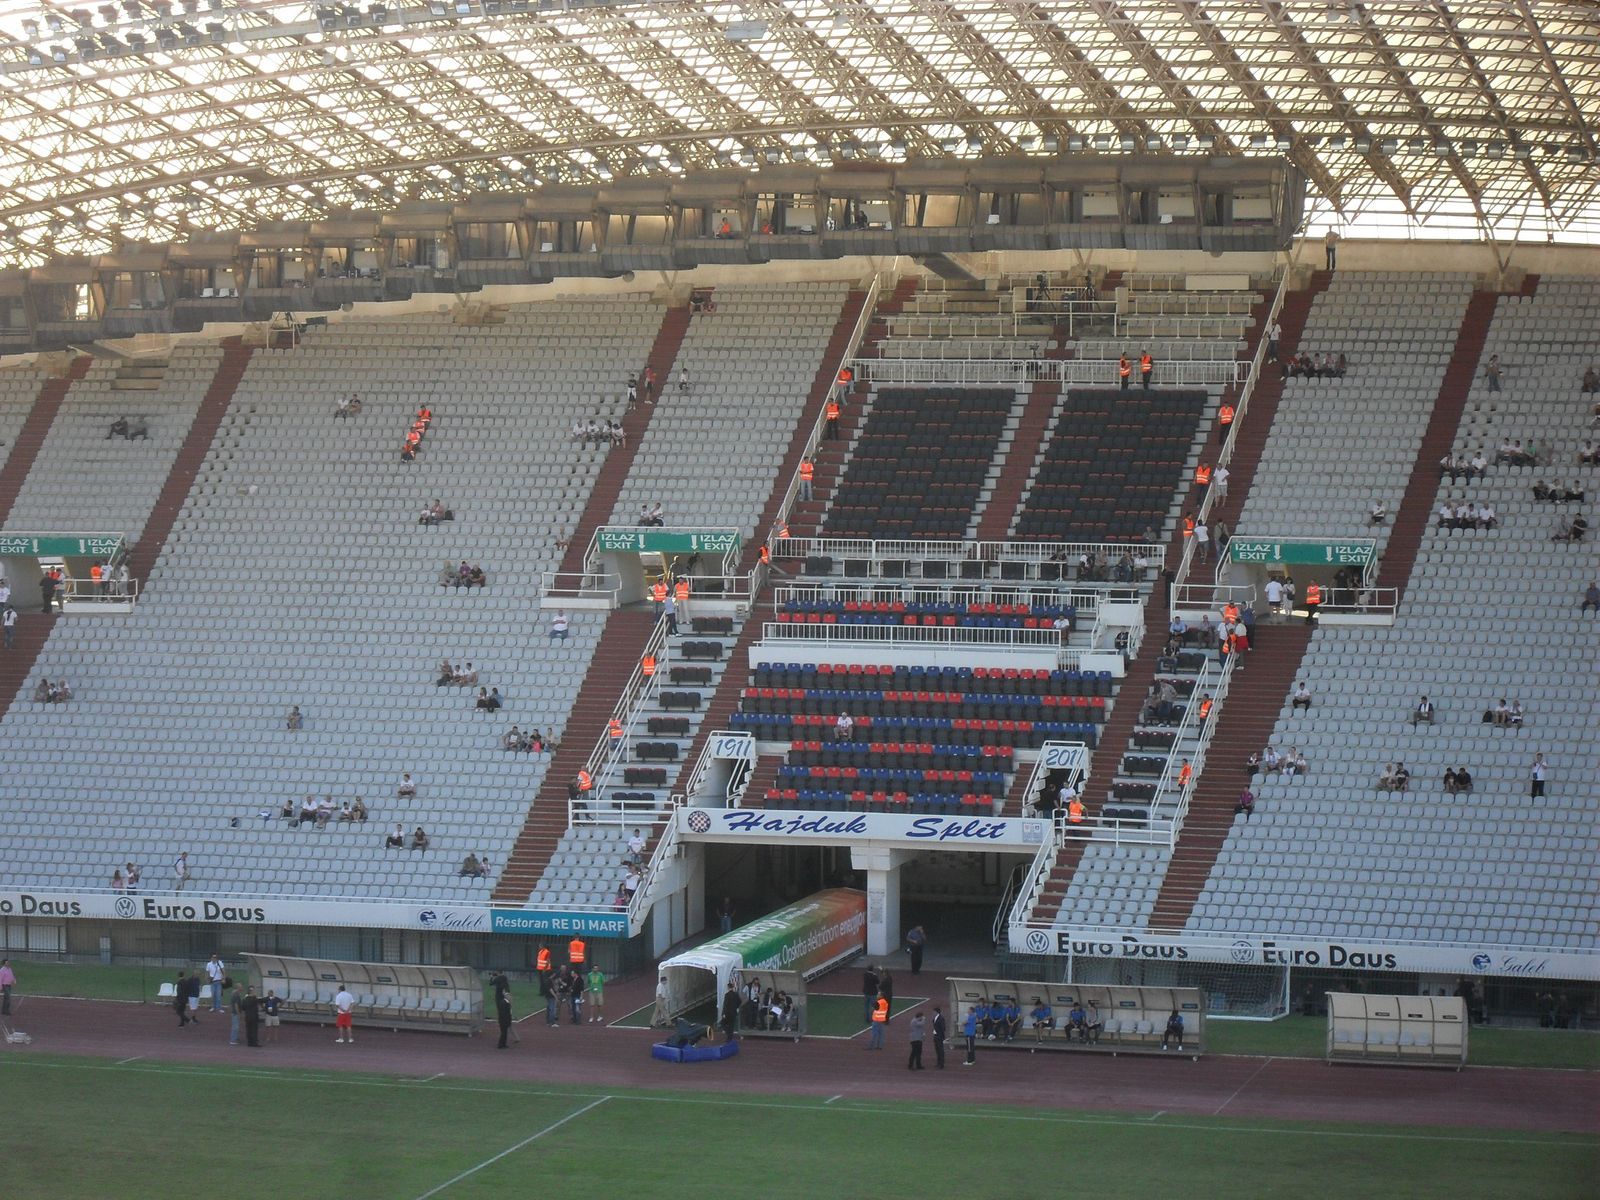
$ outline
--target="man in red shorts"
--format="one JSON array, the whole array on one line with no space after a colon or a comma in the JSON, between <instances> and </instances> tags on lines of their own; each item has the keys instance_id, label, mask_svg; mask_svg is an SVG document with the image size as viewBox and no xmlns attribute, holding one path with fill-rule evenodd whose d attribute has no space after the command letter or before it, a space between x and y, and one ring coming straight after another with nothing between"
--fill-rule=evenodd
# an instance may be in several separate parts
<instances>
[{"instance_id":1,"label":"man in red shorts","mask_svg":"<svg viewBox=\"0 0 1600 1200\"><path fill-rule=\"evenodd\" d=\"M354 1042L352 1010L356 999L342 982L334 999L334 1005L336 1012L336 1043Z\"/></svg>"}]
</instances>

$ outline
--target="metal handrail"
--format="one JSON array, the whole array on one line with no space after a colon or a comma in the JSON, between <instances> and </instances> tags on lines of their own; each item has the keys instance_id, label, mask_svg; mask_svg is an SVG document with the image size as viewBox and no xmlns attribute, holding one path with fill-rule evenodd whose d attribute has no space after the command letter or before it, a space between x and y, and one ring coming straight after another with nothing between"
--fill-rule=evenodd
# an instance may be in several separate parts
<instances>
[{"instance_id":1,"label":"metal handrail","mask_svg":"<svg viewBox=\"0 0 1600 1200\"><path fill-rule=\"evenodd\" d=\"M595 809L594 795L607 787L618 765L627 761L627 746L639 713L658 689L666 674L668 645L665 620L658 620L629 677L596 743L585 762L592 786L588 797L575 803L569 802L568 826L578 823L580 813L592 823L599 814ZM643 659L653 655L656 661L655 672L647 677L643 671ZM608 730L613 719L622 724L622 737L612 738ZM581 803L587 811L577 808Z\"/></svg>"},{"instance_id":2,"label":"metal handrail","mask_svg":"<svg viewBox=\"0 0 1600 1200\"><path fill-rule=\"evenodd\" d=\"M667 820L657 843L642 871L640 882L628 906L630 936L640 931L645 917L655 902L654 893L665 865L675 855L677 846L677 823L683 800L682 795L672 795Z\"/></svg>"},{"instance_id":3,"label":"metal handrail","mask_svg":"<svg viewBox=\"0 0 1600 1200\"><path fill-rule=\"evenodd\" d=\"M779 585L773 589L774 604L780 611L786 604L822 600L880 603L939 603L971 605L977 603L1017 603L1022 601L1024 591L1031 602L1035 588L987 581L932 581L891 584L880 581L867 581L857 584L848 582L822 583L798 582ZM1103 597L1100 590L1070 588L1051 595L1052 600L1086 612L1098 607Z\"/></svg>"},{"instance_id":4,"label":"metal handrail","mask_svg":"<svg viewBox=\"0 0 1600 1200\"><path fill-rule=\"evenodd\" d=\"M1118 360L1011 358L990 358L974 359L887 357L853 360L858 378L885 385L940 384L1013 384L1043 382L1081 386L1115 387L1119 385ZM1252 368L1249 361L1233 359L1169 359L1158 364L1154 375L1158 387L1200 387L1215 384L1237 384L1246 380Z\"/></svg>"},{"instance_id":5,"label":"metal handrail","mask_svg":"<svg viewBox=\"0 0 1600 1200\"><path fill-rule=\"evenodd\" d=\"M1081 556L1117 561L1125 552L1148 561L1147 571L1158 568L1165 548L1160 544L1041 541L988 541L876 539L820 536L784 539L781 554L792 559L824 555L838 561L847 559L881 561L930 560L959 564L968 562L1054 564L1071 571ZM1108 589L1134 589L1140 582L1107 582ZM1071 581L1077 586L1085 586L1085 581Z\"/></svg>"},{"instance_id":6,"label":"metal handrail","mask_svg":"<svg viewBox=\"0 0 1600 1200\"><path fill-rule=\"evenodd\" d=\"M873 319L881 291L880 277L875 275L864 299L855 324L836 362L831 364L828 386L806 439L801 462L813 455L822 438L826 423L827 402L832 398L840 372L854 361ZM777 508L773 524L766 534L765 546L769 554L775 555L779 532L786 533L787 523L800 489L801 481L798 463ZM754 596L765 577L765 566L758 562L752 571L750 594Z\"/></svg>"},{"instance_id":7,"label":"metal handrail","mask_svg":"<svg viewBox=\"0 0 1600 1200\"><path fill-rule=\"evenodd\" d=\"M121 605L137 603L141 585L139 580L131 577L125 580L106 580L98 585L89 579L69 578L63 580L55 594L56 600L61 603L68 601L81 604L95 604L100 603Z\"/></svg>"},{"instance_id":8,"label":"metal handrail","mask_svg":"<svg viewBox=\"0 0 1600 1200\"><path fill-rule=\"evenodd\" d=\"M762 628L763 641L867 642L888 645L946 645L973 648L1050 650L1077 659L1084 651L1067 646L1068 631L1052 629L996 628L953 626L916 626L845 623L791 623L765 622Z\"/></svg>"},{"instance_id":9,"label":"metal handrail","mask_svg":"<svg viewBox=\"0 0 1600 1200\"><path fill-rule=\"evenodd\" d=\"M1285 301L1290 274L1290 270L1282 269L1278 279L1278 285L1262 325L1263 332L1258 342L1242 387L1234 403L1235 416L1213 466L1225 466L1231 461L1256 385L1264 366L1268 342L1265 332L1279 317ZM1185 583L1192 565L1195 550L1192 538L1186 540L1174 580L1174 596L1178 585ZM1208 518L1215 504L1215 492L1209 488L1198 513L1198 519Z\"/></svg>"},{"instance_id":10,"label":"metal handrail","mask_svg":"<svg viewBox=\"0 0 1600 1200\"><path fill-rule=\"evenodd\" d=\"M604 574L598 574L588 571L573 572L545 571L541 573L540 591L541 599L589 599L609 597L609 607L616 608L620 598L620 584L606 587Z\"/></svg>"}]
</instances>

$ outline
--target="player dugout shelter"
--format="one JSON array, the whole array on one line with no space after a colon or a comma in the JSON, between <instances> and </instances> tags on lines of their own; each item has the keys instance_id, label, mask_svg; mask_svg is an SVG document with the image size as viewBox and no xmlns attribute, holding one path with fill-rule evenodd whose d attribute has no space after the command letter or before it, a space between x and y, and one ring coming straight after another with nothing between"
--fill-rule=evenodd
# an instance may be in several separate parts
<instances>
[{"instance_id":1,"label":"player dugout shelter","mask_svg":"<svg viewBox=\"0 0 1600 1200\"><path fill-rule=\"evenodd\" d=\"M246 953L252 986L261 997L270 989L285 1000L280 1014L284 1020L325 1024L332 1022L334 997L342 984L356 997L355 1022L387 1027L476 1034L483 1025L483 990L478 971L464 967L347 962Z\"/></svg>"},{"instance_id":2,"label":"player dugout shelter","mask_svg":"<svg viewBox=\"0 0 1600 1200\"><path fill-rule=\"evenodd\" d=\"M1204 1051L1206 994L1198 988L1153 987L953 978L949 981L952 1028L958 1035L971 1008L981 1003L988 1006L1017 1004L1022 1018L1021 1030L1011 1043L994 1043L1033 1050L1041 1047L1117 1053L1161 1052L1164 1031L1171 1012L1178 1012L1184 1021L1183 1053L1196 1057ZM1068 1035L1068 1015L1080 1004L1087 1012L1093 1003L1104 1026L1088 1043ZM1054 1026L1036 1040L1031 1012L1042 1002L1050 1007Z\"/></svg>"},{"instance_id":3,"label":"player dugout shelter","mask_svg":"<svg viewBox=\"0 0 1600 1200\"><path fill-rule=\"evenodd\" d=\"M802 1011L800 1029L804 1031L805 982L866 949L866 893L852 889L831 889L817 893L663 962L659 970L668 983L669 1017L673 1018L707 1004L716 1007L731 981L737 989L753 975L760 976L764 987L788 991Z\"/></svg>"},{"instance_id":4,"label":"player dugout shelter","mask_svg":"<svg viewBox=\"0 0 1600 1200\"><path fill-rule=\"evenodd\" d=\"M1465 999L1457 997L1399 996L1329 992L1327 996L1327 1061L1397 1063L1451 1067L1458 1070L1466 1064L1469 1025Z\"/></svg>"}]
</instances>

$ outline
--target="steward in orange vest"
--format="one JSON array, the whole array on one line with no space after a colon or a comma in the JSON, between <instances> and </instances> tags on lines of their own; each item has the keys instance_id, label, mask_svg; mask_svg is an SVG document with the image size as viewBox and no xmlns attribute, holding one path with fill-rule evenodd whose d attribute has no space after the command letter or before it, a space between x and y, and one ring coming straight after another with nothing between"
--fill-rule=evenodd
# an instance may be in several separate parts
<instances>
[{"instance_id":1,"label":"steward in orange vest","mask_svg":"<svg viewBox=\"0 0 1600 1200\"><path fill-rule=\"evenodd\" d=\"M687 601L690 595L690 586L687 579L679 579L674 587L674 593L676 602L680 605Z\"/></svg>"},{"instance_id":2,"label":"steward in orange vest","mask_svg":"<svg viewBox=\"0 0 1600 1200\"><path fill-rule=\"evenodd\" d=\"M825 407L825 426L824 437L828 440L836 440L838 436L838 423L841 411L839 403L835 400L829 399Z\"/></svg>"},{"instance_id":3,"label":"steward in orange vest","mask_svg":"<svg viewBox=\"0 0 1600 1200\"><path fill-rule=\"evenodd\" d=\"M657 664L655 656L651 654L645 654L641 660L641 674L646 678L652 677L655 673Z\"/></svg>"},{"instance_id":4,"label":"steward in orange vest","mask_svg":"<svg viewBox=\"0 0 1600 1200\"><path fill-rule=\"evenodd\" d=\"M1195 469L1195 483L1202 486L1209 486L1212 476L1212 467L1203 463L1198 463Z\"/></svg>"},{"instance_id":5,"label":"steward in orange vest","mask_svg":"<svg viewBox=\"0 0 1600 1200\"><path fill-rule=\"evenodd\" d=\"M1190 538L1193 536L1195 527L1195 518L1191 515L1186 515L1183 519L1183 537Z\"/></svg>"},{"instance_id":6,"label":"steward in orange vest","mask_svg":"<svg viewBox=\"0 0 1600 1200\"><path fill-rule=\"evenodd\" d=\"M806 458L800 466L799 473L802 480L809 482L813 480L815 468L812 459Z\"/></svg>"},{"instance_id":7,"label":"steward in orange vest","mask_svg":"<svg viewBox=\"0 0 1600 1200\"><path fill-rule=\"evenodd\" d=\"M585 793L589 792L592 788L592 777L586 769L580 769L577 774L577 785L580 792Z\"/></svg>"},{"instance_id":8,"label":"steward in orange vest","mask_svg":"<svg viewBox=\"0 0 1600 1200\"><path fill-rule=\"evenodd\" d=\"M1142 386L1145 390L1149 389L1153 368L1153 360L1149 352L1145 351L1140 358L1140 369Z\"/></svg>"},{"instance_id":9,"label":"steward in orange vest","mask_svg":"<svg viewBox=\"0 0 1600 1200\"><path fill-rule=\"evenodd\" d=\"M1084 807L1080 799L1075 797L1068 803L1067 814L1067 818L1069 822L1074 824L1081 823L1084 817Z\"/></svg>"},{"instance_id":10,"label":"steward in orange vest","mask_svg":"<svg viewBox=\"0 0 1600 1200\"><path fill-rule=\"evenodd\" d=\"M887 1023L889 1018L890 1002L886 997L880 995L876 1001L872 1017L874 1023Z\"/></svg>"},{"instance_id":11,"label":"steward in orange vest","mask_svg":"<svg viewBox=\"0 0 1600 1200\"><path fill-rule=\"evenodd\" d=\"M652 586L651 593L653 602L658 605L664 605L667 595L667 584L663 581L659 580Z\"/></svg>"},{"instance_id":12,"label":"steward in orange vest","mask_svg":"<svg viewBox=\"0 0 1600 1200\"><path fill-rule=\"evenodd\" d=\"M608 732L610 737L613 741L620 740L623 735L623 728L620 720L616 718L611 718L608 723Z\"/></svg>"},{"instance_id":13,"label":"steward in orange vest","mask_svg":"<svg viewBox=\"0 0 1600 1200\"><path fill-rule=\"evenodd\" d=\"M1307 611L1306 624L1310 626L1314 623L1322 597L1321 586L1314 581L1307 585L1305 596L1305 603Z\"/></svg>"},{"instance_id":14,"label":"steward in orange vest","mask_svg":"<svg viewBox=\"0 0 1600 1200\"><path fill-rule=\"evenodd\" d=\"M1233 405L1229 404L1224 404L1219 408L1218 419L1218 423L1220 427L1225 428L1231 425L1234 419L1235 413L1235 409Z\"/></svg>"},{"instance_id":15,"label":"steward in orange vest","mask_svg":"<svg viewBox=\"0 0 1600 1200\"><path fill-rule=\"evenodd\" d=\"M584 964L586 955L586 945L579 935L575 935L569 943L568 952L569 963L575 966Z\"/></svg>"},{"instance_id":16,"label":"steward in orange vest","mask_svg":"<svg viewBox=\"0 0 1600 1200\"><path fill-rule=\"evenodd\" d=\"M1131 371L1131 365L1129 360L1125 354L1119 358L1118 372L1121 390L1126 390L1129 386Z\"/></svg>"},{"instance_id":17,"label":"steward in orange vest","mask_svg":"<svg viewBox=\"0 0 1600 1200\"><path fill-rule=\"evenodd\" d=\"M760 547L759 556L760 562L764 565L770 565L771 561L771 552L769 547L765 543Z\"/></svg>"},{"instance_id":18,"label":"steward in orange vest","mask_svg":"<svg viewBox=\"0 0 1600 1200\"><path fill-rule=\"evenodd\" d=\"M1192 767L1189 762L1185 761L1182 766L1178 775L1178 787L1181 789L1187 787L1192 779L1193 772Z\"/></svg>"},{"instance_id":19,"label":"steward in orange vest","mask_svg":"<svg viewBox=\"0 0 1600 1200\"><path fill-rule=\"evenodd\" d=\"M541 948L538 952L536 959L536 971L543 973L553 970L552 955L548 946Z\"/></svg>"}]
</instances>

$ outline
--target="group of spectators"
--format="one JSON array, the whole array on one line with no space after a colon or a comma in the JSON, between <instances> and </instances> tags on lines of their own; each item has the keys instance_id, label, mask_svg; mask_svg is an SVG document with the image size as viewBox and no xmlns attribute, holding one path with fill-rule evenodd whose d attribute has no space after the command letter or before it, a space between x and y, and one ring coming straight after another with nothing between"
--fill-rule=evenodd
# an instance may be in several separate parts
<instances>
[{"instance_id":1,"label":"group of spectators","mask_svg":"<svg viewBox=\"0 0 1600 1200\"><path fill-rule=\"evenodd\" d=\"M1506 698L1502 697L1493 705L1484 711L1482 721L1495 726L1517 728L1524 724L1524 710L1520 700L1513 700L1508 704Z\"/></svg>"},{"instance_id":2,"label":"group of spectators","mask_svg":"<svg viewBox=\"0 0 1600 1200\"><path fill-rule=\"evenodd\" d=\"M535 729L525 732L521 731L518 726L514 725L501 737L501 748L508 751L534 753L554 752L558 747L558 743L552 738L547 740L539 730Z\"/></svg>"},{"instance_id":3,"label":"group of spectators","mask_svg":"<svg viewBox=\"0 0 1600 1200\"><path fill-rule=\"evenodd\" d=\"M491 871L491 862L486 854L469 852L464 859L458 871L460 877L483 879L489 878Z\"/></svg>"},{"instance_id":4,"label":"group of spectators","mask_svg":"<svg viewBox=\"0 0 1600 1200\"><path fill-rule=\"evenodd\" d=\"M64 703L73 700L73 692L68 682L64 678L53 681L42 677L34 690L33 699L38 703Z\"/></svg>"},{"instance_id":5,"label":"group of spectators","mask_svg":"<svg viewBox=\"0 0 1600 1200\"><path fill-rule=\"evenodd\" d=\"M363 406L358 394L352 393L350 395L341 397L337 400L334 415L335 419L346 419L360 414Z\"/></svg>"},{"instance_id":6,"label":"group of spectators","mask_svg":"<svg viewBox=\"0 0 1600 1200\"><path fill-rule=\"evenodd\" d=\"M438 669L439 675L436 681L436 686L460 686L467 687L479 685L479 674L470 661L463 666L459 664L452 664L447 657L440 661Z\"/></svg>"},{"instance_id":7,"label":"group of spectators","mask_svg":"<svg viewBox=\"0 0 1600 1200\"><path fill-rule=\"evenodd\" d=\"M623 446L626 441L626 434L622 424L614 420L592 417L586 420L581 418L574 420L571 432L571 440L580 443L585 449L592 445L596 448L603 446Z\"/></svg>"},{"instance_id":8,"label":"group of spectators","mask_svg":"<svg viewBox=\"0 0 1600 1200\"><path fill-rule=\"evenodd\" d=\"M431 425L432 412L425 403L419 409L404 440L400 457L404 461L411 461L415 459L422 440Z\"/></svg>"},{"instance_id":9,"label":"group of spectators","mask_svg":"<svg viewBox=\"0 0 1600 1200\"><path fill-rule=\"evenodd\" d=\"M1325 354L1319 363L1314 354L1303 351L1297 355L1290 355L1279 362L1283 378L1344 378L1348 368L1347 356L1341 352L1336 356L1330 352Z\"/></svg>"},{"instance_id":10,"label":"group of spectators","mask_svg":"<svg viewBox=\"0 0 1600 1200\"><path fill-rule=\"evenodd\" d=\"M331 795L326 795L320 802L312 795L308 795L297 804L292 800L285 799L277 815L278 819L287 821L291 828L306 826L324 830L330 823L365 823L369 817L369 810L360 796L336 805ZM263 809L261 816L263 820L271 820L271 812Z\"/></svg>"},{"instance_id":11,"label":"group of spectators","mask_svg":"<svg viewBox=\"0 0 1600 1200\"><path fill-rule=\"evenodd\" d=\"M121 437L127 440L144 439L148 440L149 434L147 420L142 417L129 418L124 413L111 423L104 440L109 440L114 437Z\"/></svg>"},{"instance_id":12,"label":"group of spectators","mask_svg":"<svg viewBox=\"0 0 1600 1200\"><path fill-rule=\"evenodd\" d=\"M122 868L114 870L111 880L111 887L115 891L132 895L138 893L141 880L140 868L133 862L129 860Z\"/></svg>"},{"instance_id":13,"label":"group of spectators","mask_svg":"<svg viewBox=\"0 0 1600 1200\"><path fill-rule=\"evenodd\" d=\"M424 852L429 848L430 842L429 836L421 826L417 826L409 837L409 842L401 823L397 822L385 838L384 849L407 849Z\"/></svg>"},{"instance_id":14,"label":"group of spectators","mask_svg":"<svg viewBox=\"0 0 1600 1200\"><path fill-rule=\"evenodd\" d=\"M1499 446L1495 460L1497 465L1528 466L1538 465L1542 460L1536 446L1531 440L1525 446L1521 439L1505 439Z\"/></svg>"},{"instance_id":15,"label":"group of spectators","mask_svg":"<svg viewBox=\"0 0 1600 1200\"><path fill-rule=\"evenodd\" d=\"M1446 501L1441 501L1436 518L1436 530L1498 529L1498 518L1494 507L1486 502L1463 501L1453 506Z\"/></svg>"},{"instance_id":16,"label":"group of spectators","mask_svg":"<svg viewBox=\"0 0 1600 1200\"><path fill-rule=\"evenodd\" d=\"M739 1018L740 1028L772 1032L797 1032L799 1024L799 1014L792 996L770 985L763 987L759 976L752 975L742 986Z\"/></svg>"},{"instance_id":17,"label":"group of spectators","mask_svg":"<svg viewBox=\"0 0 1600 1200\"><path fill-rule=\"evenodd\" d=\"M627 407L630 412L636 407L642 393L645 402L653 405L658 395L658 386L657 377L654 367L646 365L642 376L629 376L626 387Z\"/></svg>"},{"instance_id":18,"label":"group of spectators","mask_svg":"<svg viewBox=\"0 0 1600 1200\"><path fill-rule=\"evenodd\" d=\"M464 559L457 565L453 565L446 561L439 574L438 581L440 586L463 588L480 587L486 586L486 574L478 563L470 563Z\"/></svg>"},{"instance_id":19,"label":"group of spectators","mask_svg":"<svg viewBox=\"0 0 1600 1200\"><path fill-rule=\"evenodd\" d=\"M1586 491L1579 480L1574 479L1569 486L1563 488L1558 485L1548 485L1542 480L1534 484L1531 490L1532 496L1536 502L1549 503L1583 503L1586 499Z\"/></svg>"},{"instance_id":20,"label":"group of spectators","mask_svg":"<svg viewBox=\"0 0 1600 1200\"><path fill-rule=\"evenodd\" d=\"M1469 455L1465 450L1458 453L1452 450L1440 459L1440 479L1448 478L1453 482L1468 481L1485 476L1489 464L1481 447Z\"/></svg>"},{"instance_id":21,"label":"group of spectators","mask_svg":"<svg viewBox=\"0 0 1600 1200\"><path fill-rule=\"evenodd\" d=\"M440 499L436 498L431 504L424 504L418 518L418 524L428 526L437 525L455 519L453 510L445 507Z\"/></svg>"},{"instance_id":22,"label":"group of spectators","mask_svg":"<svg viewBox=\"0 0 1600 1200\"><path fill-rule=\"evenodd\" d=\"M660 502L653 504L641 504L636 521L636 526L647 527L664 527L663 506Z\"/></svg>"},{"instance_id":23,"label":"group of spectators","mask_svg":"<svg viewBox=\"0 0 1600 1200\"><path fill-rule=\"evenodd\" d=\"M1247 758L1245 767L1246 775L1252 778L1257 774L1266 775L1278 774L1290 776L1303 776L1308 774L1308 764L1304 755L1297 747L1281 753L1270 743L1261 752L1253 753Z\"/></svg>"},{"instance_id":24,"label":"group of spectators","mask_svg":"<svg viewBox=\"0 0 1600 1200\"><path fill-rule=\"evenodd\" d=\"M1388 791L1407 792L1411 774L1402 761L1396 761L1387 764L1381 776L1377 786L1380 791Z\"/></svg>"}]
</instances>

